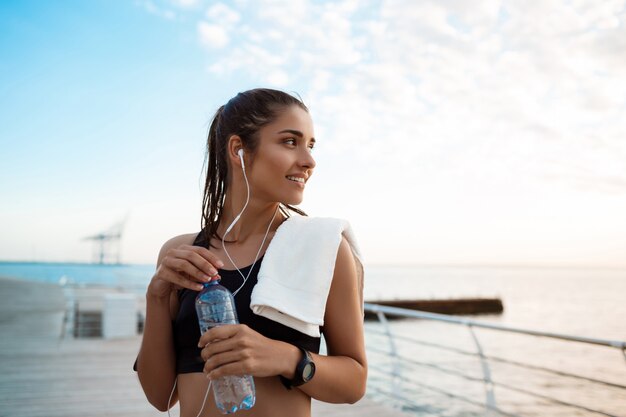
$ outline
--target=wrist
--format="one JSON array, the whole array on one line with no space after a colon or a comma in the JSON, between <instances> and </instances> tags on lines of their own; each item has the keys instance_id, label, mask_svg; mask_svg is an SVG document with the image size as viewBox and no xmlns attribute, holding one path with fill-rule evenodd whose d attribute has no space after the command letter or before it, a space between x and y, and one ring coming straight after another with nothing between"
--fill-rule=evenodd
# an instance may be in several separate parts
<instances>
[{"instance_id":1,"label":"wrist","mask_svg":"<svg viewBox=\"0 0 626 417\"><path fill-rule=\"evenodd\" d=\"M295 367L295 371L289 373L289 377L280 374L280 379L287 390L291 390L294 387L300 386L310 381L315 374L316 367L311 353L303 348L298 348L300 358Z\"/></svg>"},{"instance_id":2,"label":"wrist","mask_svg":"<svg viewBox=\"0 0 626 417\"><path fill-rule=\"evenodd\" d=\"M146 301L148 302L152 301L158 303L169 303L170 295L172 290L174 290L170 283L165 281L161 279L155 274L152 278L147 288L146 295Z\"/></svg>"},{"instance_id":3,"label":"wrist","mask_svg":"<svg viewBox=\"0 0 626 417\"><path fill-rule=\"evenodd\" d=\"M296 368L300 360L302 355L301 350L297 347L289 343L285 343L286 347L283 357L284 358L283 365L283 369L280 375L289 380L293 379L295 375Z\"/></svg>"},{"instance_id":4,"label":"wrist","mask_svg":"<svg viewBox=\"0 0 626 417\"><path fill-rule=\"evenodd\" d=\"M148 290L146 293L146 303L149 304L157 306L168 306L169 308L169 294L167 295L156 294L152 293Z\"/></svg>"}]
</instances>

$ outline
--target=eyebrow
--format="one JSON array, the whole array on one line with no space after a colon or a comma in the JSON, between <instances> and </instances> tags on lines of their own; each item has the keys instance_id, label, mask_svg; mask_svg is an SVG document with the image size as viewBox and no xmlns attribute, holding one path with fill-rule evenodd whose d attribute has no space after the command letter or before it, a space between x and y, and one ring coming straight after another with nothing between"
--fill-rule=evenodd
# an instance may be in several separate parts
<instances>
[{"instance_id":1,"label":"eyebrow","mask_svg":"<svg viewBox=\"0 0 626 417\"><path fill-rule=\"evenodd\" d=\"M297 136L301 138L304 138L304 134L301 131L292 129L285 129L278 132L276 133L280 134L285 133L289 133ZM315 142L315 138L311 138L311 141Z\"/></svg>"}]
</instances>

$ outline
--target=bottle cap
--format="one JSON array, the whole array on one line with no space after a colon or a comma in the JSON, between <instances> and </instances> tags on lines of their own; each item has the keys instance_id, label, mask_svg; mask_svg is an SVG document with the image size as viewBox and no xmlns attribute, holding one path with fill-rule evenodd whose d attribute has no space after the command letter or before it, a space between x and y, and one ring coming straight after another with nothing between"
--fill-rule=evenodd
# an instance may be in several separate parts
<instances>
[{"instance_id":1,"label":"bottle cap","mask_svg":"<svg viewBox=\"0 0 626 417\"><path fill-rule=\"evenodd\" d=\"M218 285L221 279L219 276L217 279L213 279L209 282L207 282L203 283L204 288L206 288L210 286L217 285Z\"/></svg>"}]
</instances>

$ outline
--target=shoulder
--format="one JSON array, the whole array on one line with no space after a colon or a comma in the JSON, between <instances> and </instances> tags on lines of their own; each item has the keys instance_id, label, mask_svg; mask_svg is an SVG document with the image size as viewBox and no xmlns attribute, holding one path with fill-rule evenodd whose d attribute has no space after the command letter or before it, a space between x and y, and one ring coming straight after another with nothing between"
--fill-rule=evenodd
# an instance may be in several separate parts
<instances>
[{"instance_id":1,"label":"shoulder","mask_svg":"<svg viewBox=\"0 0 626 417\"><path fill-rule=\"evenodd\" d=\"M198 235L198 233L187 233L189 234L184 234L173 237L165 242L163 245L163 248L168 248L178 246L185 244L191 245L194 241Z\"/></svg>"},{"instance_id":2,"label":"shoulder","mask_svg":"<svg viewBox=\"0 0 626 417\"><path fill-rule=\"evenodd\" d=\"M167 255L168 251L176 248L182 245L192 245L198 233L191 233L176 236L166 241L162 246L158 256L157 266L161 265L163 258ZM170 319L174 321L177 316L180 304L178 299L179 291L175 290L170 292Z\"/></svg>"},{"instance_id":3,"label":"shoulder","mask_svg":"<svg viewBox=\"0 0 626 417\"><path fill-rule=\"evenodd\" d=\"M360 262L354 253L349 241L343 236L337 251L331 286L328 297L327 307L325 315L325 329L332 325L337 318L342 318L340 321L349 316L351 311L356 315L353 316L362 319L363 311L363 279L362 268L360 268Z\"/></svg>"},{"instance_id":4,"label":"shoulder","mask_svg":"<svg viewBox=\"0 0 626 417\"><path fill-rule=\"evenodd\" d=\"M334 279L341 277L348 280L353 281L357 278L356 260L348 240L342 236L337 252L335 267Z\"/></svg>"},{"instance_id":5,"label":"shoulder","mask_svg":"<svg viewBox=\"0 0 626 417\"><path fill-rule=\"evenodd\" d=\"M356 293L361 309L361 314L363 314L363 306L364 271L360 253L356 243L350 235L346 236L342 236L339 245L333 275L333 286L343 287L343 291L347 291L351 293Z\"/></svg>"}]
</instances>

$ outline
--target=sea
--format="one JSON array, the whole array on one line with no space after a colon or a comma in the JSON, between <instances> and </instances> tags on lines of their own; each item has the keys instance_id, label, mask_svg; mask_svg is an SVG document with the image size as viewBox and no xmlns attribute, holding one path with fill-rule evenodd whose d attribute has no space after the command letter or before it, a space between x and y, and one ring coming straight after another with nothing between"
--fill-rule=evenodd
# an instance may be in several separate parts
<instances>
[{"instance_id":1,"label":"sea","mask_svg":"<svg viewBox=\"0 0 626 417\"><path fill-rule=\"evenodd\" d=\"M388 327L380 323L366 322L366 343L370 365L368 394L381 402L393 403L417 416L599 416L626 416L626 351L614 348L427 320L411 320L389 321ZM498 267L442 267L372 266L366 270L365 300L411 299L501 298L504 308L501 314L461 316L469 320L524 330L531 330L626 343L626 269ZM484 407L490 397L496 410ZM489 359L483 364L477 351ZM483 383L486 374L494 385ZM388 355L395 351L400 360ZM394 336L392 344L387 332Z\"/></svg>"},{"instance_id":2,"label":"sea","mask_svg":"<svg viewBox=\"0 0 626 417\"><path fill-rule=\"evenodd\" d=\"M421 319L389 320L388 325L377 322L366 322L366 340L370 372L368 396L416 416L485 416L489 415L536 416L626 416L626 352L613 348ZM505 309L501 314L462 316L466 319L518 329L533 330L626 343L626 269L582 268L366 265L364 297L367 302L382 300L484 298L500 298ZM85 264L0 262L0 277L9 277L37 282L121 288L142 295L155 269L154 265L105 265ZM493 384L484 384L486 374ZM493 408L484 407L486 403L494 404Z\"/></svg>"}]
</instances>

